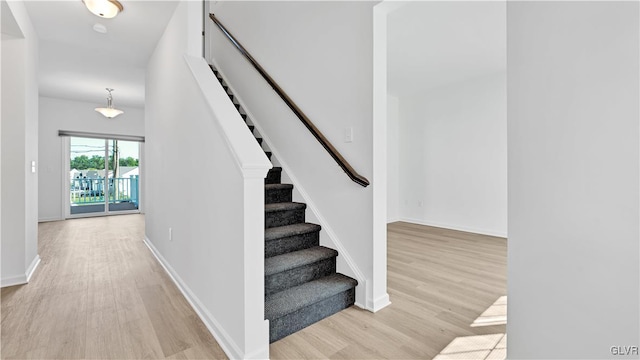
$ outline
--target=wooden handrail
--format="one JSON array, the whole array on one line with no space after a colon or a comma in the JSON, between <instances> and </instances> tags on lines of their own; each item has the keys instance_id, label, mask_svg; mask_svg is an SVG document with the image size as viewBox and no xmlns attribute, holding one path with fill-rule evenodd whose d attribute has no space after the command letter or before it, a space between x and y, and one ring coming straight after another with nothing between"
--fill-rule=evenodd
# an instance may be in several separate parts
<instances>
[{"instance_id":1,"label":"wooden handrail","mask_svg":"<svg viewBox=\"0 0 640 360\"><path fill-rule=\"evenodd\" d=\"M331 156L345 172L351 180L364 187L370 185L370 182L364 177L356 172L353 168L320 131L303 112L284 91L262 67L212 13L210 17L225 35L240 52L253 66L262 76L305 126L320 143Z\"/></svg>"}]
</instances>

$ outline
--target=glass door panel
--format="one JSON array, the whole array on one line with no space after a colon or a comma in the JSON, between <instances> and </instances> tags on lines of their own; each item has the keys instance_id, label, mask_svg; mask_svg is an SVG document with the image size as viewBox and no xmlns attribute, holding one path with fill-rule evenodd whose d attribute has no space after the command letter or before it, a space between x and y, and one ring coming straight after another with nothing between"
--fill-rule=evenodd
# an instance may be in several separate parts
<instances>
[{"instance_id":1,"label":"glass door panel","mask_svg":"<svg viewBox=\"0 0 640 360\"><path fill-rule=\"evenodd\" d=\"M73 215L97 213L105 213L105 140L99 139L70 137L70 159L69 178L70 214Z\"/></svg>"},{"instance_id":2,"label":"glass door panel","mask_svg":"<svg viewBox=\"0 0 640 360\"><path fill-rule=\"evenodd\" d=\"M108 161L109 165L108 180L108 212L133 211L139 210L139 142L116 140L108 140Z\"/></svg>"}]
</instances>

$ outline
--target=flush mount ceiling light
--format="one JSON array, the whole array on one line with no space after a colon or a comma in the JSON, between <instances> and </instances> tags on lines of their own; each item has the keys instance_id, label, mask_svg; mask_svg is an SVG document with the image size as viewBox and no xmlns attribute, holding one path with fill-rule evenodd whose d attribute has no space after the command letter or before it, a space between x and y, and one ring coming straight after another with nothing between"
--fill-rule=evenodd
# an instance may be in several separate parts
<instances>
[{"instance_id":1,"label":"flush mount ceiling light","mask_svg":"<svg viewBox=\"0 0 640 360\"><path fill-rule=\"evenodd\" d=\"M107 88L106 89L108 92L107 103L107 107L99 108L95 108L95 112L96 111L100 113L104 116L108 118L113 118L123 113L124 113L124 111L117 109L113 107L113 100L111 92L115 89Z\"/></svg>"},{"instance_id":2,"label":"flush mount ceiling light","mask_svg":"<svg viewBox=\"0 0 640 360\"><path fill-rule=\"evenodd\" d=\"M123 9L122 4L116 0L82 0L88 10L97 16L104 18L112 18L118 15Z\"/></svg>"}]
</instances>

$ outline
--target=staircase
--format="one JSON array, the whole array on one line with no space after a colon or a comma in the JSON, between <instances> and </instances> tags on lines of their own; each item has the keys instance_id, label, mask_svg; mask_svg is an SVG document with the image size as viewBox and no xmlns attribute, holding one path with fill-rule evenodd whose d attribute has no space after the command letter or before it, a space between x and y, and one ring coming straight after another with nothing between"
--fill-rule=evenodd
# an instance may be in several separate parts
<instances>
[{"instance_id":1,"label":"staircase","mask_svg":"<svg viewBox=\"0 0 640 360\"><path fill-rule=\"evenodd\" d=\"M265 317L269 321L271 343L283 338L354 304L356 280L336 272L336 259L338 251L319 245L320 225L305 222L305 214L306 204L292 201L293 184L281 184L282 167L270 168L265 181ZM211 67L215 75L246 122L248 116L240 111L240 106L218 71ZM247 123L250 130L255 137L254 126ZM256 136L256 140L262 147L262 138ZM267 157L271 160L271 152L265 151Z\"/></svg>"}]
</instances>

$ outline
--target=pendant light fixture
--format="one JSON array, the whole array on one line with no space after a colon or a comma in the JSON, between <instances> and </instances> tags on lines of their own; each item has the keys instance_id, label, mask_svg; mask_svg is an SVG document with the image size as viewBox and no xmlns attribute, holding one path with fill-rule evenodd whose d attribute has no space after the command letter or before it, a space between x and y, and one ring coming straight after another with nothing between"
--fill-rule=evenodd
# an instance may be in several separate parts
<instances>
[{"instance_id":1,"label":"pendant light fixture","mask_svg":"<svg viewBox=\"0 0 640 360\"><path fill-rule=\"evenodd\" d=\"M117 109L113 107L113 100L111 92L115 89L107 88L106 89L108 92L107 103L107 107L95 108L95 112L96 111L100 113L104 116L108 118L113 118L123 113L124 113L124 111Z\"/></svg>"},{"instance_id":2,"label":"pendant light fixture","mask_svg":"<svg viewBox=\"0 0 640 360\"><path fill-rule=\"evenodd\" d=\"M123 5L119 1L115 0L82 0L88 10L97 16L104 18L112 18L116 16L123 11Z\"/></svg>"}]
</instances>

